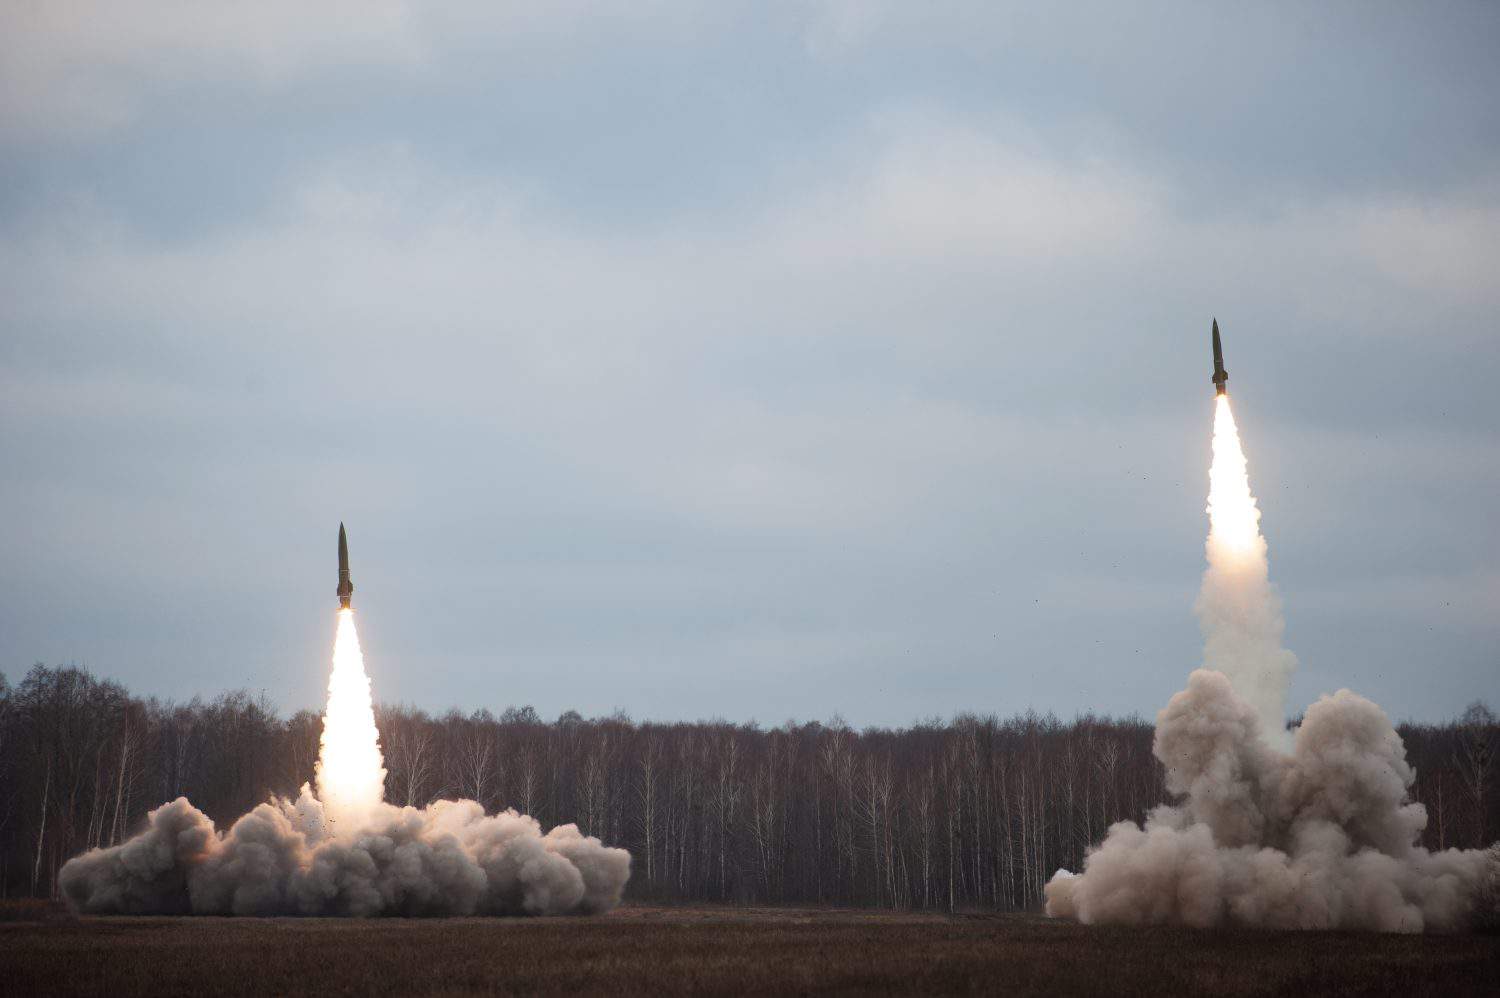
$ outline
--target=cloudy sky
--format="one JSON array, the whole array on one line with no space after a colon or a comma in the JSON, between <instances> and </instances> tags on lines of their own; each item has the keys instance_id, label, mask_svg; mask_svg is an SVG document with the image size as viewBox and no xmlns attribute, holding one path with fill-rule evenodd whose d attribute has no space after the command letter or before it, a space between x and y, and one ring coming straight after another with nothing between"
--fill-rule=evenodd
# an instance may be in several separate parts
<instances>
[{"instance_id":1,"label":"cloudy sky","mask_svg":"<svg viewBox=\"0 0 1500 998\"><path fill-rule=\"evenodd\" d=\"M1202 569L1211 402L1208 324L1216 314L1298 671L1291 702L1350 685L1401 717L1443 719L1477 696L1500 701L1500 421L1492 395L1500 378L1500 8L1493 4L1069 5L818 3L440 4L48 4L20 0L0 7L0 666L13 682L35 661L82 664L141 693L181 699L244 685L288 709L319 705L333 631L336 528L348 523L362 638L379 698L433 708L519 705L654 718L827 719L890 725L958 710L1155 713L1202 653L1192 606Z\"/></svg>"}]
</instances>

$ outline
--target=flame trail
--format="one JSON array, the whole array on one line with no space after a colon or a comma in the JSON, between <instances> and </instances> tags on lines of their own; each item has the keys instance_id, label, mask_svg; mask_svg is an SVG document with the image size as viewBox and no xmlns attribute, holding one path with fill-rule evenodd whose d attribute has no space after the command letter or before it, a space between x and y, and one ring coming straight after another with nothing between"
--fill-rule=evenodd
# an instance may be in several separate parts
<instances>
[{"instance_id":1,"label":"flame trail","mask_svg":"<svg viewBox=\"0 0 1500 998\"><path fill-rule=\"evenodd\" d=\"M1285 731L1285 707L1289 680L1297 658L1281 646L1284 628L1280 601L1269 582L1266 541L1259 531L1260 512L1249 486L1247 464L1227 394L1216 397L1208 507L1210 530L1206 545L1208 565L1195 608L1205 639L1204 666L1228 675L1237 693L1256 709L1263 734L1271 744L1287 749L1291 742Z\"/></svg>"},{"instance_id":2,"label":"flame trail","mask_svg":"<svg viewBox=\"0 0 1500 998\"><path fill-rule=\"evenodd\" d=\"M318 795L323 804L328 831L333 834L360 829L383 799L384 769L371 698L370 682L365 670L352 610L346 608L338 610L338 624L319 755L315 773Z\"/></svg>"}]
</instances>

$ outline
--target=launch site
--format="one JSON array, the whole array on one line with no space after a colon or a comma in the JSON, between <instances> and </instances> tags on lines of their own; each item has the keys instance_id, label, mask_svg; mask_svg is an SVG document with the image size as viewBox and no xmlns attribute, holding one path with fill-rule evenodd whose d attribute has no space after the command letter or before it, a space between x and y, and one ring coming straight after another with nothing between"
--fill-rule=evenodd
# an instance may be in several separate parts
<instances>
[{"instance_id":1,"label":"launch site","mask_svg":"<svg viewBox=\"0 0 1500 998\"><path fill-rule=\"evenodd\" d=\"M42 3L0 3L0 739L0 995L162 996L587 994L1492 995L1500 992L1500 431L1492 387L1500 378L1500 7L1490 3L779 3Z\"/></svg>"}]
</instances>

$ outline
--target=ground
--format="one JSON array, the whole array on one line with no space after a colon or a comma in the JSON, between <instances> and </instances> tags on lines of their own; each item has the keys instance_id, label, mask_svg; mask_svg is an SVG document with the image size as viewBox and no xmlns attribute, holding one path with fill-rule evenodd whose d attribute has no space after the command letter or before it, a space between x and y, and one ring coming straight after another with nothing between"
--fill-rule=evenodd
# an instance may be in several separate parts
<instances>
[{"instance_id":1,"label":"ground","mask_svg":"<svg viewBox=\"0 0 1500 998\"><path fill-rule=\"evenodd\" d=\"M22 995L241 995L319 993L378 995L574 992L601 994L740 993L910 993L1185 994L1500 994L1500 938L1493 936L1416 936L1087 927L1028 915L929 915L818 909L633 906L594 918L404 920L162 918L72 918L51 910L12 911L13 921L0 921L0 993Z\"/></svg>"}]
</instances>

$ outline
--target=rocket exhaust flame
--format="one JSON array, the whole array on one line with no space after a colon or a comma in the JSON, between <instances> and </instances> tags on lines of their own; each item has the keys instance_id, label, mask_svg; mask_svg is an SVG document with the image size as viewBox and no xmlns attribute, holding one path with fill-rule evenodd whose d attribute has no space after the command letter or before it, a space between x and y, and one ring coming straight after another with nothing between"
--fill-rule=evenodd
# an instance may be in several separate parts
<instances>
[{"instance_id":1,"label":"rocket exhaust flame","mask_svg":"<svg viewBox=\"0 0 1500 998\"><path fill-rule=\"evenodd\" d=\"M146 829L118 846L91 850L68 861L59 874L60 889L74 911L98 914L149 914L418 916L601 913L619 905L630 870L630 854L584 835L571 823L542 832L537 820L510 809L491 816L475 801L435 801L423 808L398 808L383 802L384 770L371 693L349 599L347 546L340 525L340 610L319 757L315 769L316 793L305 783L296 799L272 797L222 831L183 796L150 812Z\"/></svg>"},{"instance_id":2,"label":"rocket exhaust flame","mask_svg":"<svg viewBox=\"0 0 1500 998\"><path fill-rule=\"evenodd\" d=\"M1216 396L1212 445L1213 459L1210 470L1210 488L1207 511L1210 517L1209 560L1252 556L1258 552L1263 558L1266 546L1259 534L1260 513L1250 489L1247 466L1228 395Z\"/></svg>"},{"instance_id":3,"label":"rocket exhaust flame","mask_svg":"<svg viewBox=\"0 0 1500 998\"><path fill-rule=\"evenodd\" d=\"M1263 735L1279 748L1291 747L1285 728L1285 707L1288 682L1297 662L1295 656L1281 646L1284 629L1280 600L1270 585L1266 542L1259 529L1261 515L1250 487L1246 460L1228 395L1216 395L1208 508L1210 528L1206 544L1207 568L1195 608L1205 637L1204 666L1226 674L1237 692L1257 710Z\"/></svg>"},{"instance_id":4,"label":"rocket exhaust flame","mask_svg":"<svg viewBox=\"0 0 1500 998\"><path fill-rule=\"evenodd\" d=\"M350 604L353 591L345 527L341 521L338 536L339 585L336 594L340 602L333 659L315 776L318 798L322 801L327 829L331 834L348 833L361 828L378 805L382 804L385 774L368 678Z\"/></svg>"},{"instance_id":5,"label":"rocket exhaust flame","mask_svg":"<svg viewBox=\"0 0 1500 998\"><path fill-rule=\"evenodd\" d=\"M384 769L372 703L370 682L366 674L352 609L338 610L338 625L318 762L315 771L317 794L322 803L329 832L335 835L362 827L376 807L383 802Z\"/></svg>"}]
</instances>

